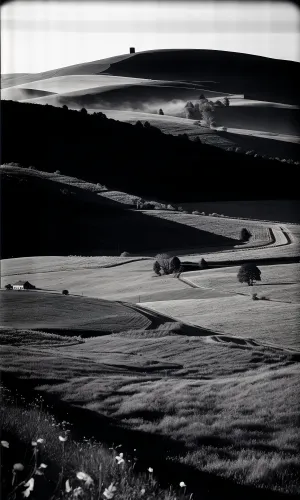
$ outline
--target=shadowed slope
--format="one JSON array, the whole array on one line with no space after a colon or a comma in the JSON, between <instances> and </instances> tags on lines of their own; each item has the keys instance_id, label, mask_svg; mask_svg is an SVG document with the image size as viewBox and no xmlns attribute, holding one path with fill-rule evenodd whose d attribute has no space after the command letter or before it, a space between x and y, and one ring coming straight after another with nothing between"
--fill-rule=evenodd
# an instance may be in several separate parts
<instances>
[{"instance_id":1,"label":"shadowed slope","mask_svg":"<svg viewBox=\"0 0 300 500\"><path fill-rule=\"evenodd\" d=\"M35 176L1 173L1 185L2 189L1 206L2 219L1 224L2 258L39 255L119 255L124 251L147 255L174 248L213 246L220 247L236 245L236 241L232 238L217 235L151 216L132 210L124 209L123 205L82 189L52 181L39 177L37 172ZM13 204L14 210L10 210Z\"/></svg>"}]
</instances>

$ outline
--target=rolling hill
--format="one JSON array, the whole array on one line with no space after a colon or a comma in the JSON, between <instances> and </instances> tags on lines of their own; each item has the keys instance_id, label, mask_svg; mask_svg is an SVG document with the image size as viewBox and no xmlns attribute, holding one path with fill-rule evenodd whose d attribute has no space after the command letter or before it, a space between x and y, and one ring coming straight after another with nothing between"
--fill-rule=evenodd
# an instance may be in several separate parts
<instances>
[{"instance_id":1,"label":"rolling hill","mask_svg":"<svg viewBox=\"0 0 300 500\"><path fill-rule=\"evenodd\" d=\"M231 146L240 147L250 150L254 149L257 153L297 160L299 156L300 142L300 126L298 62L283 61L245 54L221 51L197 50L158 50L122 55L35 74L2 75L2 99L58 106L66 105L74 109L87 108L89 112L106 110L114 119L114 113L119 112L117 119L132 123L142 119L148 120L163 131L171 134L176 133L176 128L193 138L198 135L203 138L203 143L214 145L225 149ZM231 105L226 108L216 108L215 119L217 127L227 127L226 137L218 128L205 135L193 122L184 130L180 119L185 117L184 107L187 101L196 101L201 93L207 98L215 100L228 95ZM160 107L171 120L157 120L155 117ZM148 118L139 116L140 113L150 114Z\"/></svg>"}]
</instances>

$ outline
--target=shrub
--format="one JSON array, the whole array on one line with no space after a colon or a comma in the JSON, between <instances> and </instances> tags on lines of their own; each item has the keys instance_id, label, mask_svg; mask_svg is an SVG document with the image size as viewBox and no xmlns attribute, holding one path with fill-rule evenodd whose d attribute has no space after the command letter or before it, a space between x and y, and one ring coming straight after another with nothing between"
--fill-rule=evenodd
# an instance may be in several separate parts
<instances>
[{"instance_id":1,"label":"shrub","mask_svg":"<svg viewBox=\"0 0 300 500\"><path fill-rule=\"evenodd\" d=\"M199 263L199 268L202 269L207 269L209 268L208 264L204 258L202 258Z\"/></svg>"},{"instance_id":2,"label":"shrub","mask_svg":"<svg viewBox=\"0 0 300 500\"><path fill-rule=\"evenodd\" d=\"M196 215L200 215L200 212L196 210L194 210L193 212L192 210L192 214Z\"/></svg>"},{"instance_id":3,"label":"shrub","mask_svg":"<svg viewBox=\"0 0 300 500\"><path fill-rule=\"evenodd\" d=\"M123 257L129 257L130 255L130 253L125 251L121 253L120 256Z\"/></svg>"},{"instance_id":4,"label":"shrub","mask_svg":"<svg viewBox=\"0 0 300 500\"><path fill-rule=\"evenodd\" d=\"M157 262L160 267L159 271L161 271L166 275L174 273L174 272L178 272L181 266L180 258L176 257L177 256L172 257L168 254L159 254L155 257Z\"/></svg>"},{"instance_id":5,"label":"shrub","mask_svg":"<svg viewBox=\"0 0 300 500\"><path fill-rule=\"evenodd\" d=\"M258 268L254 263L244 263L240 268L237 275L238 281L241 283L247 283L249 287L250 286L253 286L253 282L256 281L261 281L261 272Z\"/></svg>"},{"instance_id":6,"label":"shrub","mask_svg":"<svg viewBox=\"0 0 300 500\"><path fill-rule=\"evenodd\" d=\"M160 115L164 115L164 113L162 109L160 107L158 115L159 114Z\"/></svg>"},{"instance_id":7,"label":"shrub","mask_svg":"<svg viewBox=\"0 0 300 500\"><path fill-rule=\"evenodd\" d=\"M64 295L68 295L69 293L69 291L65 289L63 290L62 291L63 296Z\"/></svg>"},{"instance_id":8,"label":"shrub","mask_svg":"<svg viewBox=\"0 0 300 500\"><path fill-rule=\"evenodd\" d=\"M157 262L159 261L155 261L153 265L153 270L156 275L161 276L161 267L159 263Z\"/></svg>"},{"instance_id":9,"label":"shrub","mask_svg":"<svg viewBox=\"0 0 300 500\"><path fill-rule=\"evenodd\" d=\"M175 210L174 206L173 206L170 204L168 204L166 208L167 210L171 210L174 211Z\"/></svg>"},{"instance_id":10,"label":"shrub","mask_svg":"<svg viewBox=\"0 0 300 500\"><path fill-rule=\"evenodd\" d=\"M60 173L60 170L56 170L54 173L58 175L60 175L61 171Z\"/></svg>"},{"instance_id":11,"label":"shrub","mask_svg":"<svg viewBox=\"0 0 300 500\"><path fill-rule=\"evenodd\" d=\"M181 263L180 259L176 256L175 256L171 258L169 262L169 267L170 273L177 273L179 272L181 267Z\"/></svg>"},{"instance_id":12,"label":"shrub","mask_svg":"<svg viewBox=\"0 0 300 500\"><path fill-rule=\"evenodd\" d=\"M257 293L252 293L251 298L252 296L252 300L258 300Z\"/></svg>"},{"instance_id":13,"label":"shrub","mask_svg":"<svg viewBox=\"0 0 300 500\"><path fill-rule=\"evenodd\" d=\"M250 241L249 240L252 236L252 235L249 230L245 229L247 228L242 228L242 229L240 233L240 240L244 242Z\"/></svg>"},{"instance_id":14,"label":"shrub","mask_svg":"<svg viewBox=\"0 0 300 500\"><path fill-rule=\"evenodd\" d=\"M12 290L13 288L14 287L10 284L7 284L5 287L6 290Z\"/></svg>"}]
</instances>

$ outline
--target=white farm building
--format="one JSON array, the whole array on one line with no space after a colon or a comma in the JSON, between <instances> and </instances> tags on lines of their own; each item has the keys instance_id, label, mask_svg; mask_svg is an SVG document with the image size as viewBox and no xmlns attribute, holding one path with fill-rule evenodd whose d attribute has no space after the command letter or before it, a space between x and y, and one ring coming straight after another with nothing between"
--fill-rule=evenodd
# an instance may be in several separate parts
<instances>
[{"instance_id":1,"label":"white farm building","mask_svg":"<svg viewBox=\"0 0 300 500\"><path fill-rule=\"evenodd\" d=\"M18 281L14 284L13 285L13 290L23 290L34 289L35 287L27 281Z\"/></svg>"}]
</instances>

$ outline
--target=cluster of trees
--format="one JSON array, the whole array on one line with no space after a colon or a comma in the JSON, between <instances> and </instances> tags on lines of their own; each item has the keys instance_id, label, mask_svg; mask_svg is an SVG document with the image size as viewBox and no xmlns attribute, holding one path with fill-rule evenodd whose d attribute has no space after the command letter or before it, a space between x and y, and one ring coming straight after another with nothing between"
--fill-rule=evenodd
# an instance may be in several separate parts
<instances>
[{"instance_id":1,"label":"cluster of trees","mask_svg":"<svg viewBox=\"0 0 300 500\"><path fill-rule=\"evenodd\" d=\"M198 101L194 103L192 101L188 101L185 106L186 117L190 119L199 120L203 120L207 126L212 127L216 126L215 119L214 115L216 107L227 107L231 104L228 97L226 97L222 100L218 100L215 102L209 100L202 94L201 94Z\"/></svg>"},{"instance_id":2,"label":"cluster of trees","mask_svg":"<svg viewBox=\"0 0 300 500\"><path fill-rule=\"evenodd\" d=\"M174 276L179 277L182 270L181 260L176 256L171 257L169 254L158 254L155 261L153 265L153 271L157 276L174 274Z\"/></svg>"}]
</instances>

